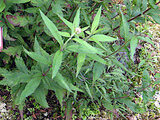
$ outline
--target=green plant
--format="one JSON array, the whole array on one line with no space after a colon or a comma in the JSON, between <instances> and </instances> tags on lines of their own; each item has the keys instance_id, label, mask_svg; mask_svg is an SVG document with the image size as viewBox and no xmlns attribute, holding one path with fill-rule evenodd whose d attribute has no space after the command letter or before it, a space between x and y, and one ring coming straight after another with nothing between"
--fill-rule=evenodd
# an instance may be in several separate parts
<instances>
[{"instance_id":1,"label":"green plant","mask_svg":"<svg viewBox=\"0 0 160 120\"><path fill-rule=\"evenodd\" d=\"M68 1L68 4L73 4L74 11L64 6L64 0L54 2L50 0L47 2L33 0L23 1L21 3L25 3L29 6L25 10L23 4L17 4L22 8L21 11L25 11L23 17L19 14L15 16L18 23L14 22L13 15L7 18L9 8L18 9L18 6L14 6L15 3L8 0L6 2L2 2L1 15L4 19L2 24L4 27L5 33L4 37L7 39L12 40L9 36L13 36L20 41L11 44L10 42L6 43L13 46L2 51L5 53L11 55L4 58L10 65L0 69L0 74L5 78L0 83L2 85L10 86L14 104L19 106L19 109L22 110L27 97L32 96L42 107L49 107L46 98L48 90L53 90L62 107L66 107L66 120L72 117L72 107L76 108L80 110L79 116L82 117L83 106L87 106L92 102L96 106L103 106L106 110L115 111L124 117L123 112L140 113L147 111L147 104L154 94L156 90L154 87L148 87L154 84L159 84L152 81L149 74L150 67L148 65L148 61L144 61L143 48L140 64L137 60L137 47L140 43L140 41L147 42L154 46L153 42L140 30L142 29L135 26L137 22L140 24L144 23L152 18L151 20L160 23L157 15L160 11L156 5L160 3L160 2L144 0L134 0L132 1L124 0L123 4L116 4L111 1L90 0L88 2L73 1L73 3ZM143 99L137 103L133 100L140 99L139 94L143 95ZM89 15L98 8L99 8L96 15ZM62 12L62 7L65 8L65 12ZM13 63L16 65L10 68ZM10 6L5 8L5 4ZM93 5L93 10L89 7ZM38 8L40 8L40 15L38 9ZM33 16L29 14L33 12ZM66 14L70 12L70 16ZM11 28L7 31L7 27ZM15 58L15 61L10 59ZM118 27L121 29L117 31ZM12 30L15 30L14 34Z\"/></svg>"}]
</instances>

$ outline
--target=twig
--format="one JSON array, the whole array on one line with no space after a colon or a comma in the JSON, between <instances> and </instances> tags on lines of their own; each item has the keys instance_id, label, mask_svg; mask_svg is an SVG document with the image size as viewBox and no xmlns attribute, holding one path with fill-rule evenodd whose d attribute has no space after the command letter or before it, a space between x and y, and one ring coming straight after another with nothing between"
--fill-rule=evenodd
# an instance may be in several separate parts
<instances>
[{"instance_id":1,"label":"twig","mask_svg":"<svg viewBox=\"0 0 160 120\"><path fill-rule=\"evenodd\" d=\"M97 4L96 4L94 8L92 8L94 9L90 11L89 14L90 14L95 11L95 10L100 4L101 3Z\"/></svg>"},{"instance_id":2,"label":"twig","mask_svg":"<svg viewBox=\"0 0 160 120\"><path fill-rule=\"evenodd\" d=\"M147 8L149 9L146 9L143 13L131 18L131 19L128 20L128 22L129 22L137 18L138 17L139 17L149 11L151 8ZM117 27L113 29L113 31L117 30L120 26L117 26ZM156 5L158 5L160 2L160 1L155 4Z\"/></svg>"},{"instance_id":3,"label":"twig","mask_svg":"<svg viewBox=\"0 0 160 120\"><path fill-rule=\"evenodd\" d=\"M111 56L112 55L113 55L123 48L129 41L129 40L125 42L119 49L108 55L103 58L107 58Z\"/></svg>"},{"instance_id":4,"label":"twig","mask_svg":"<svg viewBox=\"0 0 160 120\"><path fill-rule=\"evenodd\" d=\"M52 65L50 65L46 72L42 73L42 76L46 76L50 69L51 67L52 69Z\"/></svg>"},{"instance_id":5,"label":"twig","mask_svg":"<svg viewBox=\"0 0 160 120\"><path fill-rule=\"evenodd\" d=\"M73 14L77 8L78 6L77 4L74 10L73 10L68 20L69 22L70 20L73 15Z\"/></svg>"}]
</instances>

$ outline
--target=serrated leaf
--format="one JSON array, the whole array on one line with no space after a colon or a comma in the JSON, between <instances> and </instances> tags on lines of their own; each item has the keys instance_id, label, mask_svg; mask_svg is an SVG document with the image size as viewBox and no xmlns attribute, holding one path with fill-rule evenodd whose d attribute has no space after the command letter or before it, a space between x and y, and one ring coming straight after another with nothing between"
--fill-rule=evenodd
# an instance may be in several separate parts
<instances>
[{"instance_id":1,"label":"serrated leaf","mask_svg":"<svg viewBox=\"0 0 160 120\"><path fill-rule=\"evenodd\" d=\"M88 50L93 52L94 53L102 54L102 53L98 51L95 47L91 46L90 44L83 40L81 39L76 38L72 39L74 40L87 48Z\"/></svg>"},{"instance_id":2,"label":"serrated leaf","mask_svg":"<svg viewBox=\"0 0 160 120\"><path fill-rule=\"evenodd\" d=\"M91 41L97 41L95 40L102 42L112 42L116 40L115 38L101 34L97 34L92 36L88 39Z\"/></svg>"},{"instance_id":3,"label":"serrated leaf","mask_svg":"<svg viewBox=\"0 0 160 120\"><path fill-rule=\"evenodd\" d=\"M99 56L95 54L86 54L87 56L94 60L103 64L107 64L107 63L104 59Z\"/></svg>"},{"instance_id":4,"label":"serrated leaf","mask_svg":"<svg viewBox=\"0 0 160 120\"><path fill-rule=\"evenodd\" d=\"M59 34L64 37L70 37L70 34L67 32L63 32L59 31Z\"/></svg>"},{"instance_id":5,"label":"serrated leaf","mask_svg":"<svg viewBox=\"0 0 160 120\"><path fill-rule=\"evenodd\" d=\"M16 55L20 55L23 49L22 50L22 46L16 46L14 47L10 47L6 49L3 49L2 51L7 54L10 55L15 56Z\"/></svg>"},{"instance_id":6,"label":"serrated leaf","mask_svg":"<svg viewBox=\"0 0 160 120\"><path fill-rule=\"evenodd\" d=\"M66 90L60 87L56 86L54 90L57 98L58 99L61 106L62 106L63 98L65 94Z\"/></svg>"},{"instance_id":7,"label":"serrated leaf","mask_svg":"<svg viewBox=\"0 0 160 120\"><path fill-rule=\"evenodd\" d=\"M34 92L39 85L41 81L41 78L39 77L34 77L36 78L31 79L25 87L25 88L21 94L20 101L21 102L27 97L33 93L34 93Z\"/></svg>"},{"instance_id":8,"label":"serrated leaf","mask_svg":"<svg viewBox=\"0 0 160 120\"><path fill-rule=\"evenodd\" d=\"M130 43L130 49L131 53L130 51L131 59L134 61L133 57L135 53L136 49L136 48L138 45L138 41L137 37L134 36L131 40Z\"/></svg>"},{"instance_id":9,"label":"serrated leaf","mask_svg":"<svg viewBox=\"0 0 160 120\"><path fill-rule=\"evenodd\" d=\"M130 71L121 63L117 60L116 59L112 59L112 61L113 63L121 68L127 72L134 75L136 74Z\"/></svg>"},{"instance_id":10,"label":"serrated leaf","mask_svg":"<svg viewBox=\"0 0 160 120\"><path fill-rule=\"evenodd\" d=\"M89 88L88 84L85 82L86 88L87 93L88 93L92 100L93 100L93 97Z\"/></svg>"},{"instance_id":11,"label":"serrated leaf","mask_svg":"<svg viewBox=\"0 0 160 120\"><path fill-rule=\"evenodd\" d=\"M80 19L80 7L77 11L77 12L74 18L73 25L74 29L78 27L79 27Z\"/></svg>"},{"instance_id":12,"label":"serrated leaf","mask_svg":"<svg viewBox=\"0 0 160 120\"><path fill-rule=\"evenodd\" d=\"M57 74L62 62L63 52L59 50L55 53L53 60L52 67L52 80L56 75Z\"/></svg>"},{"instance_id":13,"label":"serrated leaf","mask_svg":"<svg viewBox=\"0 0 160 120\"><path fill-rule=\"evenodd\" d=\"M125 40L128 40L129 36L129 26L128 22L123 14L123 13L120 8L120 10L122 16L122 20L120 28L121 29L120 32L121 32L121 36L125 38Z\"/></svg>"},{"instance_id":14,"label":"serrated leaf","mask_svg":"<svg viewBox=\"0 0 160 120\"><path fill-rule=\"evenodd\" d=\"M56 77L54 79L61 87L69 91L69 92L73 92L72 91L67 83L65 78L59 73L57 73Z\"/></svg>"},{"instance_id":15,"label":"serrated leaf","mask_svg":"<svg viewBox=\"0 0 160 120\"><path fill-rule=\"evenodd\" d=\"M28 73L28 70L22 58L21 57L17 57L15 60L16 66L19 70L25 73Z\"/></svg>"},{"instance_id":16,"label":"serrated leaf","mask_svg":"<svg viewBox=\"0 0 160 120\"><path fill-rule=\"evenodd\" d=\"M36 37L35 36L34 49L34 50L36 53L41 55L40 48L40 46L38 42Z\"/></svg>"},{"instance_id":17,"label":"serrated leaf","mask_svg":"<svg viewBox=\"0 0 160 120\"><path fill-rule=\"evenodd\" d=\"M60 45L61 47L63 45L63 41L62 38L58 32L59 32L57 28L53 22L46 16L45 16L41 10L40 11L41 15L43 20L47 27L50 31L54 37L58 42Z\"/></svg>"},{"instance_id":18,"label":"serrated leaf","mask_svg":"<svg viewBox=\"0 0 160 120\"><path fill-rule=\"evenodd\" d=\"M151 79L148 71L146 70L144 70L143 73L142 86L144 88L148 86L149 84L150 86L151 80Z\"/></svg>"},{"instance_id":19,"label":"serrated leaf","mask_svg":"<svg viewBox=\"0 0 160 120\"><path fill-rule=\"evenodd\" d=\"M104 70L104 64L97 62L95 64L94 62L93 73L93 78L92 85L94 85L96 80L100 77Z\"/></svg>"},{"instance_id":20,"label":"serrated leaf","mask_svg":"<svg viewBox=\"0 0 160 120\"><path fill-rule=\"evenodd\" d=\"M101 8L103 7L100 7L93 21L91 28L91 33L92 33L98 28L101 14Z\"/></svg>"},{"instance_id":21,"label":"serrated leaf","mask_svg":"<svg viewBox=\"0 0 160 120\"><path fill-rule=\"evenodd\" d=\"M83 92L84 94L84 91L75 86L71 83L68 83L69 86L71 90Z\"/></svg>"},{"instance_id":22,"label":"serrated leaf","mask_svg":"<svg viewBox=\"0 0 160 120\"><path fill-rule=\"evenodd\" d=\"M41 63L44 64L49 65L51 63L48 61L49 60L45 58L45 57L34 52L30 52L28 51L24 48L25 53L27 53L30 57L36 61Z\"/></svg>"},{"instance_id":23,"label":"serrated leaf","mask_svg":"<svg viewBox=\"0 0 160 120\"><path fill-rule=\"evenodd\" d=\"M47 108L49 107L46 99L47 91L49 90L45 89L41 84L34 92L33 97L35 98L36 102L38 102L42 107Z\"/></svg>"},{"instance_id":24,"label":"serrated leaf","mask_svg":"<svg viewBox=\"0 0 160 120\"><path fill-rule=\"evenodd\" d=\"M139 39L147 42L151 44L156 48L156 47L151 39L147 37L138 36L137 39Z\"/></svg>"},{"instance_id":25,"label":"serrated leaf","mask_svg":"<svg viewBox=\"0 0 160 120\"><path fill-rule=\"evenodd\" d=\"M82 45L74 44L69 45L67 46L67 50L78 53L87 53L94 54L95 52L90 50L86 47Z\"/></svg>"},{"instance_id":26,"label":"serrated leaf","mask_svg":"<svg viewBox=\"0 0 160 120\"><path fill-rule=\"evenodd\" d=\"M84 63L86 56L86 54L80 53L79 53L77 57L77 68L76 77L77 77L80 71L80 70Z\"/></svg>"},{"instance_id":27,"label":"serrated leaf","mask_svg":"<svg viewBox=\"0 0 160 120\"><path fill-rule=\"evenodd\" d=\"M73 24L64 18L59 15L57 16L60 18L72 31L73 29Z\"/></svg>"}]
</instances>

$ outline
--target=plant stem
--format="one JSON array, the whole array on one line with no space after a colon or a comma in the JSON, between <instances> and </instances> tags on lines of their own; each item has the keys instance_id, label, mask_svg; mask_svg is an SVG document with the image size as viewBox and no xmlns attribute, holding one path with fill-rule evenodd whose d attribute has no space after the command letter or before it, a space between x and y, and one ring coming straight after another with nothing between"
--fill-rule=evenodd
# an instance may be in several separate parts
<instances>
[{"instance_id":1,"label":"plant stem","mask_svg":"<svg viewBox=\"0 0 160 120\"><path fill-rule=\"evenodd\" d=\"M147 8L149 9L146 9L143 13L131 18L131 19L128 20L128 22L129 22L137 18L138 17L139 17L149 11L151 8ZM117 26L117 27L112 30L114 31L116 30L121 26ZM157 6L160 2L160 1L156 3Z\"/></svg>"},{"instance_id":2,"label":"plant stem","mask_svg":"<svg viewBox=\"0 0 160 120\"><path fill-rule=\"evenodd\" d=\"M75 34L74 32L71 36L64 44L61 48L61 51L63 51L63 50L67 44L72 38Z\"/></svg>"},{"instance_id":3,"label":"plant stem","mask_svg":"<svg viewBox=\"0 0 160 120\"><path fill-rule=\"evenodd\" d=\"M107 58L113 55L119 51L124 47L125 47L125 46L129 41L130 40L127 41L118 49L112 53L104 57L105 58Z\"/></svg>"}]
</instances>

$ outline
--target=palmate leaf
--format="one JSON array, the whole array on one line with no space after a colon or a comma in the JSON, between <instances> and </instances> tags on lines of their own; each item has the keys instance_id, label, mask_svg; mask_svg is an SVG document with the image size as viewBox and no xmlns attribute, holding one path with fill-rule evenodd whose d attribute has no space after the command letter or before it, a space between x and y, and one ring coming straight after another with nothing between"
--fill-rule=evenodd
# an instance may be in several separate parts
<instances>
[{"instance_id":1,"label":"palmate leaf","mask_svg":"<svg viewBox=\"0 0 160 120\"><path fill-rule=\"evenodd\" d=\"M27 86L26 84L25 88L21 94L20 100L20 104L23 100L24 102L24 99L33 93L34 93L34 92L39 85L41 81L42 77L41 79L41 76L37 76L33 78L27 83Z\"/></svg>"},{"instance_id":2,"label":"palmate leaf","mask_svg":"<svg viewBox=\"0 0 160 120\"><path fill-rule=\"evenodd\" d=\"M58 42L60 45L61 47L63 45L63 41L61 35L57 32L59 32L55 25L48 17L44 15L42 11L40 10L41 15L43 20L47 27L50 31L54 37Z\"/></svg>"},{"instance_id":3,"label":"palmate leaf","mask_svg":"<svg viewBox=\"0 0 160 120\"><path fill-rule=\"evenodd\" d=\"M91 28L91 33L94 33L97 28L98 28L101 14L101 8L103 7L100 7L93 21Z\"/></svg>"},{"instance_id":4,"label":"palmate leaf","mask_svg":"<svg viewBox=\"0 0 160 120\"><path fill-rule=\"evenodd\" d=\"M53 60L52 67L52 79L56 76L60 67L62 62L63 52L59 50L55 53Z\"/></svg>"},{"instance_id":5,"label":"palmate leaf","mask_svg":"<svg viewBox=\"0 0 160 120\"><path fill-rule=\"evenodd\" d=\"M133 57L135 53L136 49L136 48L138 45L138 41L137 37L134 36L131 40L130 43L130 47L131 53L130 51L131 59L134 61Z\"/></svg>"},{"instance_id":6,"label":"palmate leaf","mask_svg":"<svg viewBox=\"0 0 160 120\"><path fill-rule=\"evenodd\" d=\"M79 73L81 68L84 63L86 56L86 54L80 53L79 53L77 57L77 70L76 75L77 77Z\"/></svg>"}]
</instances>

